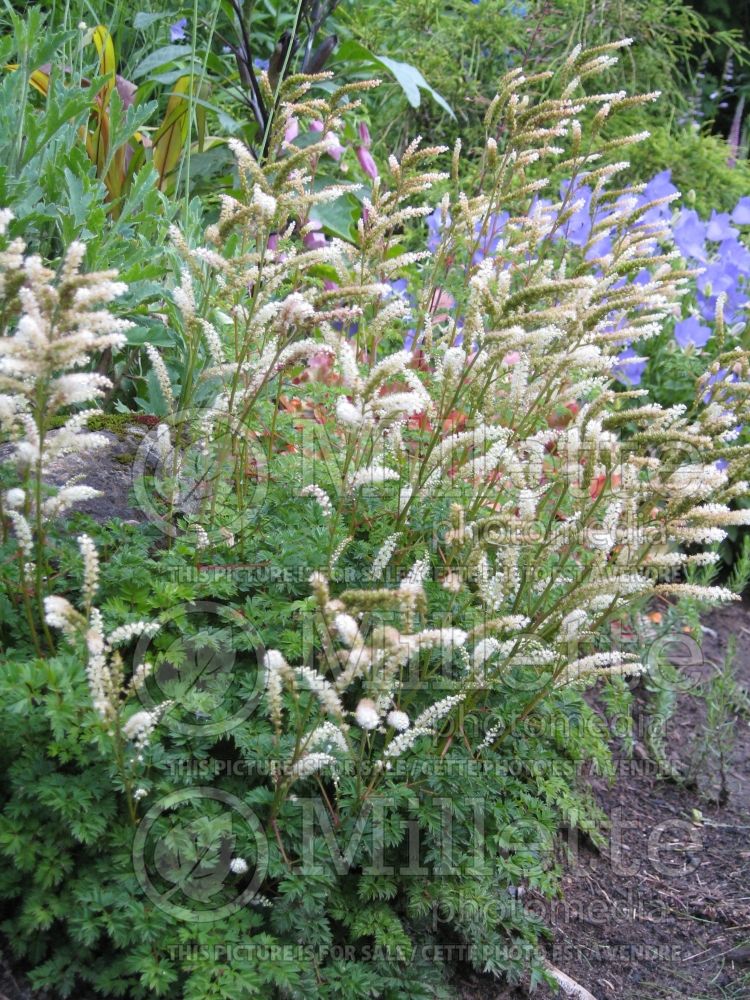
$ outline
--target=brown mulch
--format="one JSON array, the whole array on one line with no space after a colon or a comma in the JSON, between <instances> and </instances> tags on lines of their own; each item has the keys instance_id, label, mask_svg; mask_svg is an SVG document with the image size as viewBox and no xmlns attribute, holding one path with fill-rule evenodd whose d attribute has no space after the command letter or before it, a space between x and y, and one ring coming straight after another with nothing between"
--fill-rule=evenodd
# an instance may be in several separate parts
<instances>
[{"instance_id":1,"label":"brown mulch","mask_svg":"<svg viewBox=\"0 0 750 1000\"><path fill-rule=\"evenodd\" d=\"M599 1000L748 1000L750 996L750 721L743 711L734 717L735 743L725 771L730 798L724 805L717 804L718 775L705 772L697 788L662 777L642 742L637 743L635 757L616 754L617 778L613 786L601 778L590 778L597 799L612 823L607 850L600 852L587 843L573 840L563 886L563 899L550 902L532 899L536 911L545 917L555 936L547 951L550 961ZM702 674L706 676L724 661L729 636L736 636L735 677L742 690L750 691L750 605L740 603L714 611L705 621ZM684 773L705 720L705 702L693 694L681 694L666 733L665 745L671 762ZM463 1000L521 1000L528 992L508 988L486 978L469 976L462 989ZM635 731L640 734L648 699L638 692ZM532 995L539 1000L565 996L543 985Z\"/></svg>"}]
</instances>

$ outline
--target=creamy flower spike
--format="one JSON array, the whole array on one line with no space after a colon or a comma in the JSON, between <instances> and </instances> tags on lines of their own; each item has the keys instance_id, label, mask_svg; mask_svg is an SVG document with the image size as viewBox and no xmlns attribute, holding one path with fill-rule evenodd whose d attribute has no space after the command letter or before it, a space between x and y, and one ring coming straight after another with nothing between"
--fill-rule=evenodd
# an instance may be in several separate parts
<instances>
[{"instance_id":1,"label":"creamy flower spike","mask_svg":"<svg viewBox=\"0 0 750 1000\"><path fill-rule=\"evenodd\" d=\"M117 648L141 636L153 636L160 627L158 622L135 621L106 633L101 612L93 603L98 590L100 569L98 553L92 539L85 534L78 537L79 550L83 561L83 589L84 609L82 613L75 610L66 599L53 595L46 597L44 603L46 623L50 626L60 630L71 640L80 635L84 638L88 656L86 670L92 703L107 730L112 734L119 727L123 736L134 743L137 754L142 752L163 715L172 705L172 701L166 700L152 709L136 712L123 723L120 716L122 707L144 682L151 670L150 665L144 662L136 666L129 681L126 677L123 660Z\"/></svg>"},{"instance_id":2,"label":"creamy flower spike","mask_svg":"<svg viewBox=\"0 0 750 1000\"><path fill-rule=\"evenodd\" d=\"M100 412L89 406L111 389L111 380L95 371L80 371L93 363L95 353L122 348L130 322L114 317L107 307L128 288L116 280L116 271L86 273L81 271L86 247L78 241L70 244L56 273L45 266L37 255L26 255L25 243L18 238L0 251L0 294L4 299L4 335L0 337L0 430L12 442L12 456L29 489L8 491L8 515L24 559L23 570L28 579L45 558L35 559L37 546L44 549L48 524L79 503L99 496L99 492L73 479L37 506L42 482L56 461L105 447L110 443L104 435L86 431L88 421ZM0 215L0 239L14 216L5 208ZM60 420L60 426L53 426L53 418Z\"/></svg>"}]
</instances>

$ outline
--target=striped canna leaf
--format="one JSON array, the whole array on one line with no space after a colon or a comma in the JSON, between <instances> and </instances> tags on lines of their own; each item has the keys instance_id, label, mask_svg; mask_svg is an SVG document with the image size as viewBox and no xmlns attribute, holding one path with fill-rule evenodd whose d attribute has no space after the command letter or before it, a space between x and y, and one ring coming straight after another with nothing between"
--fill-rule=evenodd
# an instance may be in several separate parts
<instances>
[{"instance_id":1,"label":"striped canna leaf","mask_svg":"<svg viewBox=\"0 0 750 1000\"><path fill-rule=\"evenodd\" d=\"M110 177L114 167L107 170L110 146L110 124L108 112L109 101L116 82L116 59L111 34L105 26L100 24L93 30L92 41L96 48L99 56L99 67L100 75L106 77L106 81L97 95L92 106L92 127L86 135L86 144L88 155L96 167L97 175L103 178L107 187L110 200L119 196L117 176Z\"/></svg>"},{"instance_id":2,"label":"striped canna leaf","mask_svg":"<svg viewBox=\"0 0 750 1000\"><path fill-rule=\"evenodd\" d=\"M178 164L187 139L189 122L191 78L186 75L178 79L174 85L173 90L168 102L164 120L153 139L153 161L159 177L159 188L164 191L171 183L171 176Z\"/></svg>"},{"instance_id":3,"label":"striped canna leaf","mask_svg":"<svg viewBox=\"0 0 750 1000\"><path fill-rule=\"evenodd\" d=\"M107 80L99 95L103 97L103 107L106 108L111 93L115 86L116 78L116 59L112 37L107 28L100 24L93 31L92 40L97 50L99 57L99 68L101 76L106 76Z\"/></svg>"}]
</instances>

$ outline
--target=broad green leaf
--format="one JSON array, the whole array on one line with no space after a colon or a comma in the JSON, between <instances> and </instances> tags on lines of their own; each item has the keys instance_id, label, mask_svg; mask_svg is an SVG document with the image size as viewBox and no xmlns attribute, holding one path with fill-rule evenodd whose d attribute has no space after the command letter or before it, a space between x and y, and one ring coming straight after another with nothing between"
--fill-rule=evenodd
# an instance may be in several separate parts
<instances>
[{"instance_id":1,"label":"broad green leaf","mask_svg":"<svg viewBox=\"0 0 750 1000\"><path fill-rule=\"evenodd\" d=\"M126 333L126 341L129 346L141 346L148 343L161 347L173 346L174 340L169 331L163 324L160 323L147 326L136 326L128 329Z\"/></svg>"},{"instance_id":2,"label":"broad green leaf","mask_svg":"<svg viewBox=\"0 0 750 1000\"><path fill-rule=\"evenodd\" d=\"M145 30L157 21L176 16L173 12L158 12L156 13L140 11L134 15L133 26L136 30Z\"/></svg>"},{"instance_id":3,"label":"broad green leaf","mask_svg":"<svg viewBox=\"0 0 750 1000\"><path fill-rule=\"evenodd\" d=\"M403 90L412 107L419 107L421 99L420 90L426 90L433 98L452 118L456 117L452 109L445 99L433 88L428 84L419 70L411 64L397 61L385 56L377 56L378 62L390 71Z\"/></svg>"},{"instance_id":4,"label":"broad green leaf","mask_svg":"<svg viewBox=\"0 0 750 1000\"><path fill-rule=\"evenodd\" d=\"M202 67L200 63L195 60L186 62L181 62L177 68L161 73L155 73L149 76L149 83L159 84L170 87L182 76L191 74L191 64L193 75L197 78L201 76L202 72Z\"/></svg>"},{"instance_id":5,"label":"broad green leaf","mask_svg":"<svg viewBox=\"0 0 750 1000\"><path fill-rule=\"evenodd\" d=\"M192 48L188 45L171 44L160 48L152 52L142 60L130 75L134 79L145 76L159 68L191 54Z\"/></svg>"},{"instance_id":6,"label":"broad green leaf","mask_svg":"<svg viewBox=\"0 0 750 1000\"><path fill-rule=\"evenodd\" d=\"M355 221L360 212L359 204L353 196L346 194L333 201L314 205L310 212L310 217L321 223L330 234L351 242L355 239L356 234Z\"/></svg>"},{"instance_id":7,"label":"broad green leaf","mask_svg":"<svg viewBox=\"0 0 750 1000\"><path fill-rule=\"evenodd\" d=\"M411 106L419 107L421 100L421 90L425 90L451 117L455 119L455 113L447 102L425 79L423 75L416 67L409 63L397 61L386 56L380 56L373 53L360 43L351 39L341 44L338 51L339 59L364 62L381 67L391 74L404 92Z\"/></svg>"}]
</instances>

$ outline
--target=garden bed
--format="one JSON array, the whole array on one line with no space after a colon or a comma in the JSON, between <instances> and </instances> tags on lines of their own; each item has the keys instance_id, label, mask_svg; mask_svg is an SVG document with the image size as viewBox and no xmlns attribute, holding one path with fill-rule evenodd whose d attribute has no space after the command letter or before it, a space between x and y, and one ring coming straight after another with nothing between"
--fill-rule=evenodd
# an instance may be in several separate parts
<instances>
[{"instance_id":1,"label":"garden bed","mask_svg":"<svg viewBox=\"0 0 750 1000\"><path fill-rule=\"evenodd\" d=\"M736 741L726 771L730 797L724 807L714 804L697 790L664 778L639 739L634 758L614 749L618 780L611 787L604 778L590 777L598 801L613 823L610 855L572 837L562 899L551 902L534 899L535 908L555 933L548 950L550 961L596 997L623 1000L739 1000L750 995L750 783L750 727L745 713L735 717ZM750 605L746 602L714 612L706 617L703 647L707 674L723 660L730 635L736 636L735 678L742 691L750 687ZM666 727L665 742L671 762L679 769L687 766L694 744L706 723L703 700L684 693ZM471 979L463 988L463 1000L513 1000L527 995L525 991L499 988L492 982ZM642 736L651 703L642 693L636 701L635 732ZM544 986L535 995L544 1000L556 995ZM658 837L662 846L657 859L652 848Z\"/></svg>"},{"instance_id":2,"label":"garden bed","mask_svg":"<svg viewBox=\"0 0 750 1000\"><path fill-rule=\"evenodd\" d=\"M609 851L600 851L574 834L562 839L569 850L561 900L548 901L530 895L526 901L554 932L547 952L552 963L600 1000L679 1000L740 1000L750 992L750 850L747 839L750 828L750 725L744 712L735 716L736 740L726 771L729 799L722 807L711 799L717 787L701 788L703 794L681 782L665 778L642 742L654 700L640 690L635 704L636 753L631 756L614 747L617 778L613 785L595 774L589 777L597 799L613 824ZM703 641L704 679L725 658L729 637L736 636L735 678L741 692L750 689L750 602L713 612L706 618ZM706 724L705 701L689 693L679 696L676 711L666 724L665 741L671 764L678 770L686 769L696 739ZM520 1000L528 991L504 987L494 979L458 974L457 987L463 1000ZM0 968L0 1000L43 1000L49 994L29 990L4 956ZM541 1000L550 1000L557 995L544 985L533 994Z\"/></svg>"},{"instance_id":3,"label":"garden bed","mask_svg":"<svg viewBox=\"0 0 750 1000\"><path fill-rule=\"evenodd\" d=\"M464 73L458 33L418 16L437 61L449 41L451 87L433 86L397 43L404 26L362 28L337 0L197 3L182 18L155 0L134 17L120 6L109 22L88 4L4 14L0 176L0 1000L113 997L129 1000L442 1000L550 995L549 983L582 1000L749 996L747 871L750 625L739 595L750 592L750 173L741 94L716 175L651 152L623 160L665 120L698 113L699 100L656 101L664 82L692 77L709 24L683 8L645 33L582 23L545 3L498 18L497 4L463 1L477 72ZM655 39L685 32L693 41L654 63ZM745 86L728 61L714 96ZM728 53L740 54L739 37L720 32ZM482 33L502 39L494 60Z\"/></svg>"}]
</instances>

